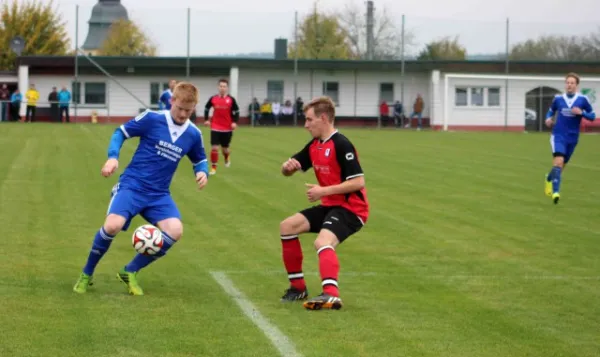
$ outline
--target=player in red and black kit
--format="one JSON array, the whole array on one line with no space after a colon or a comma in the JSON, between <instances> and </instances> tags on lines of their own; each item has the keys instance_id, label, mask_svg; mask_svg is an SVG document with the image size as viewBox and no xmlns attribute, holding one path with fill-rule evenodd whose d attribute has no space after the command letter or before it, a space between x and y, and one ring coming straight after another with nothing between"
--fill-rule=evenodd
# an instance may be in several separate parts
<instances>
[{"instance_id":1,"label":"player in red and black kit","mask_svg":"<svg viewBox=\"0 0 600 357\"><path fill-rule=\"evenodd\" d=\"M320 275L323 289L322 294L304 303L304 307L309 310L338 309L342 307L338 286L338 275L340 266L335 250L337 246L350 236L360 230L367 221L369 214L369 205L365 188L364 174L358 159L357 153L352 143L334 128L335 106L330 97L318 97L304 107L306 121L305 126L314 138L305 147L282 165L282 174L291 177L297 170L306 171L312 167L314 169L318 184L307 184L307 197L310 202L321 201L321 204L308 208L285 219L280 225L283 261L291 284L281 301L294 301L308 299L308 294L302 270L303 255L298 235L306 232L319 233L313 245L318 253Z\"/></svg>"},{"instance_id":2,"label":"player in red and black kit","mask_svg":"<svg viewBox=\"0 0 600 357\"><path fill-rule=\"evenodd\" d=\"M205 125L211 127L211 167L209 174L213 176L216 172L219 156L218 150L220 145L223 154L226 167L230 167L230 145L232 138L233 132L236 128L239 117L239 108L236 100L232 96L228 95L228 82L225 78L218 81L219 94L211 97L206 103L204 113ZM213 108L213 113L212 118L209 118L209 113L211 108Z\"/></svg>"}]
</instances>

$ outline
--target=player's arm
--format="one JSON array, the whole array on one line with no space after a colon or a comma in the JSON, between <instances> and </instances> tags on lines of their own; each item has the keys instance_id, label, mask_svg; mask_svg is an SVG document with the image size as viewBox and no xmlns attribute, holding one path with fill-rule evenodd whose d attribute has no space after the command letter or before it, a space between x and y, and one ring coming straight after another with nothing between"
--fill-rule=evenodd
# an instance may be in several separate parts
<instances>
[{"instance_id":1,"label":"player's arm","mask_svg":"<svg viewBox=\"0 0 600 357\"><path fill-rule=\"evenodd\" d=\"M552 119L554 116L557 110L557 101L556 96L553 100L551 105L546 115L546 119Z\"/></svg>"},{"instance_id":2,"label":"player's arm","mask_svg":"<svg viewBox=\"0 0 600 357\"><path fill-rule=\"evenodd\" d=\"M582 109L582 116L586 119L592 121L593 121L596 119L596 115L593 108L590 103L589 100L586 99L585 103Z\"/></svg>"},{"instance_id":3,"label":"player's arm","mask_svg":"<svg viewBox=\"0 0 600 357\"><path fill-rule=\"evenodd\" d=\"M118 168L118 161L120 153L121 148L123 144L127 138L121 129L122 128L116 128L111 138L109 145L107 154L108 158L101 170L102 176L107 177L111 176Z\"/></svg>"},{"instance_id":4,"label":"player's arm","mask_svg":"<svg viewBox=\"0 0 600 357\"><path fill-rule=\"evenodd\" d=\"M310 158L310 150L311 141L300 151L294 155L289 159L282 165L281 171L284 176L291 176L296 172L300 170L305 172L312 167L312 161Z\"/></svg>"},{"instance_id":5,"label":"player's arm","mask_svg":"<svg viewBox=\"0 0 600 357\"><path fill-rule=\"evenodd\" d=\"M356 151L353 145L348 140L342 140L335 143L336 157L339 164L344 181L341 184L324 187L325 192L324 196L342 194L347 194L361 190L365 186L364 173L358 159Z\"/></svg>"},{"instance_id":6,"label":"player's arm","mask_svg":"<svg viewBox=\"0 0 600 357\"><path fill-rule=\"evenodd\" d=\"M199 131L199 136L196 143L188 153L187 155L191 162L193 166L193 170L199 187L201 189L206 185L208 176L208 163L201 133Z\"/></svg>"},{"instance_id":7,"label":"player's arm","mask_svg":"<svg viewBox=\"0 0 600 357\"><path fill-rule=\"evenodd\" d=\"M548 127L551 127L553 124L553 118L556 113L558 110L558 103L557 98L556 96L553 100L551 105L546 115L546 119L545 122Z\"/></svg>"},{"instance_id":8,"label":"player's arm","mask_svg":"<svg viewBox=\"0 0 600 357\"><path fill-rule=\"evenodd\" d=\"M239 115L240 111L238 104L234 97L232 97L230 96L232 100L231 111L231 117L233 122L236 123L237 123L239 119Z\"/></svg>"},{"instance_id":9,"label":"player's arm","mask_svg":"<svg viewBox=\"0 0 600 357\"><path fill-rule=\"evenodd\" d=\"M120 151L124 142L127 138L121 129L122 128L117 128L114 132L109 143L107 155L109 159L113 159L118 160L120 155Z\"/></svg>"},{"instance_id":10,"label":"player's arm","mask_svg":"<svg viewBox=\"0 0 600 357\"><path fill-rule=\"evenodd\" d=\"M209 120L209 115L210 109L211 109L213 105L212 101L213 97L210 97L206 104L205 103L204 116L204 120L207 121Z\"/></svg>"}]
</instances>

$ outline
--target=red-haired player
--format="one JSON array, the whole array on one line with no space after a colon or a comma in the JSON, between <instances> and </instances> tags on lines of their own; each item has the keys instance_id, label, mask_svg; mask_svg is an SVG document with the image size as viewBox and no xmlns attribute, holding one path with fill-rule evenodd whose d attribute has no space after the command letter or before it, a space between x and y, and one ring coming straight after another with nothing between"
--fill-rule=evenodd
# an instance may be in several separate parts
<instances>
[{"instance_id":1,"label":"red-haired player","mask_svg":"<svg viewBox=\"0 0 600 357\"><path fill-rule=\"evenodd\" d=\"M228 82L225 78L218 81L218 88L219 94L213 96L206 102L204 113L205 125L211 127L211 154L210 152L211 168L209 174L213 176L216 172L219 156L219 145L223 153L226 168L230 166L230 145L232 138L233 132L236 128L239 117L239 108L235 98L228 94ZM213 110L212 118L208 118L211 107Z\"/></svg>"}]
</instances>

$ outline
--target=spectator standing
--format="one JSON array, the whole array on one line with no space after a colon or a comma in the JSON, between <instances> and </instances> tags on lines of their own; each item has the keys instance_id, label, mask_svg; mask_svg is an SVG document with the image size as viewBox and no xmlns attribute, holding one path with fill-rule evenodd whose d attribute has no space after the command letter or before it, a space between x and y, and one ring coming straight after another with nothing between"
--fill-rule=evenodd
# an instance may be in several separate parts
<instances>
[{"instance_id":1,"label":"spectator standing","mask_svg":"<svg viewBox=\"0 0 600 357\"><path fill-rule=\"evenodd\" d=\"M58 95L57 88L52 86L52 90L48 96L48 101L50 104L50 120L53 122L58 122L59 120L59 110Z\"/></svg>"},{"instance_id":2,"label":"spectator standing","mask_svg":"<svg viewBox=\"0 0 600 357\"><path fill-rule=\"evenodd\" d=\"M11 117L12 121L18 121L21 119L20 114L20 110L21 104L23 100L23 97L21 93L18 88L12 93L11 97L11 101L10 105Z\"/></svg>"},{"instance_id":3,"label":"spectator standing","mask_svg":"<svg viewBox=\"0 0 600 357\"><path fill-rule=\"evenodd\" d=\"M1 88L0 89L0 121L7 121L9 116L9 112L8 108L10 107L10 93L6 84L3 84Z\"/></svg>"},{"instance_id":4,"label":"spectator standing","mask_svg":"<svg viewBox=\"0 0 600 357\"><path fill-rule=\"evenodd\" d=\"M26 121L31 122L35 120L35 116L36 112L37 104L38 101L40 96L38 91L36 89L34 84L31 84L29 90L27 91L25 96L27 101L26 114Z\"/></svg>"},{"instance_id":5,"label":"spectator standing","mask_svg":"<svg viewBox=\"0 0 600 357\"><path fill-rule=\"evenodd\" d=\"M60 92L58 93L59 109L59 113L60 119L59 121L63 122L63 112L66 118L65 122L68 123L70 122L69 113L69 107L71 99L71 93L67 90L66 86L63 85Z\"/></svg>"}]
</instances>

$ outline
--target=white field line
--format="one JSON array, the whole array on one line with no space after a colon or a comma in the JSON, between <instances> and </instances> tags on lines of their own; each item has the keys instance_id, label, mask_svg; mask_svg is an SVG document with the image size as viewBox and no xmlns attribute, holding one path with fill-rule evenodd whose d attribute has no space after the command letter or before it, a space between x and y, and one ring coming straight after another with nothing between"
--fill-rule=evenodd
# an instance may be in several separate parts
<instances>
[{"instance_id":1,"label":"white field line","mask_svg":"<svg viewBox=\"0 0 600 357\"><path fill-rule=\"evenodd\" d=\"M340 279L345 276L352 277L366 277L373 276L407 278L440 279L441 280L568 280L600 280L600 276L568 275L492 275L458 274L454 275L434 274L402 274L391 272L372 272L366 271L362 272L352 271L340 271ZM226 270L219 273L234 275L281 275L284 279L288 277L284 270ZM304 271L305 276L319 276L319 272L311 272Z\"/></svg>"},{"instance_id":2,"label":"white field line","mask_svg":"<svg viewBox=\"0 0 600 357\"><path fill-rule=\"evenodd\" d=\"M277 349L281 356L290 357L301 357L302 355L298 352L290 339L285 335L273 324L259 312L259 311L242 292L235 287L234 283L230 280L225 272L219 271L211 271L210 273L213 278L238 305L244 314L258 327Z\"/></svg>"}]
</instances>

